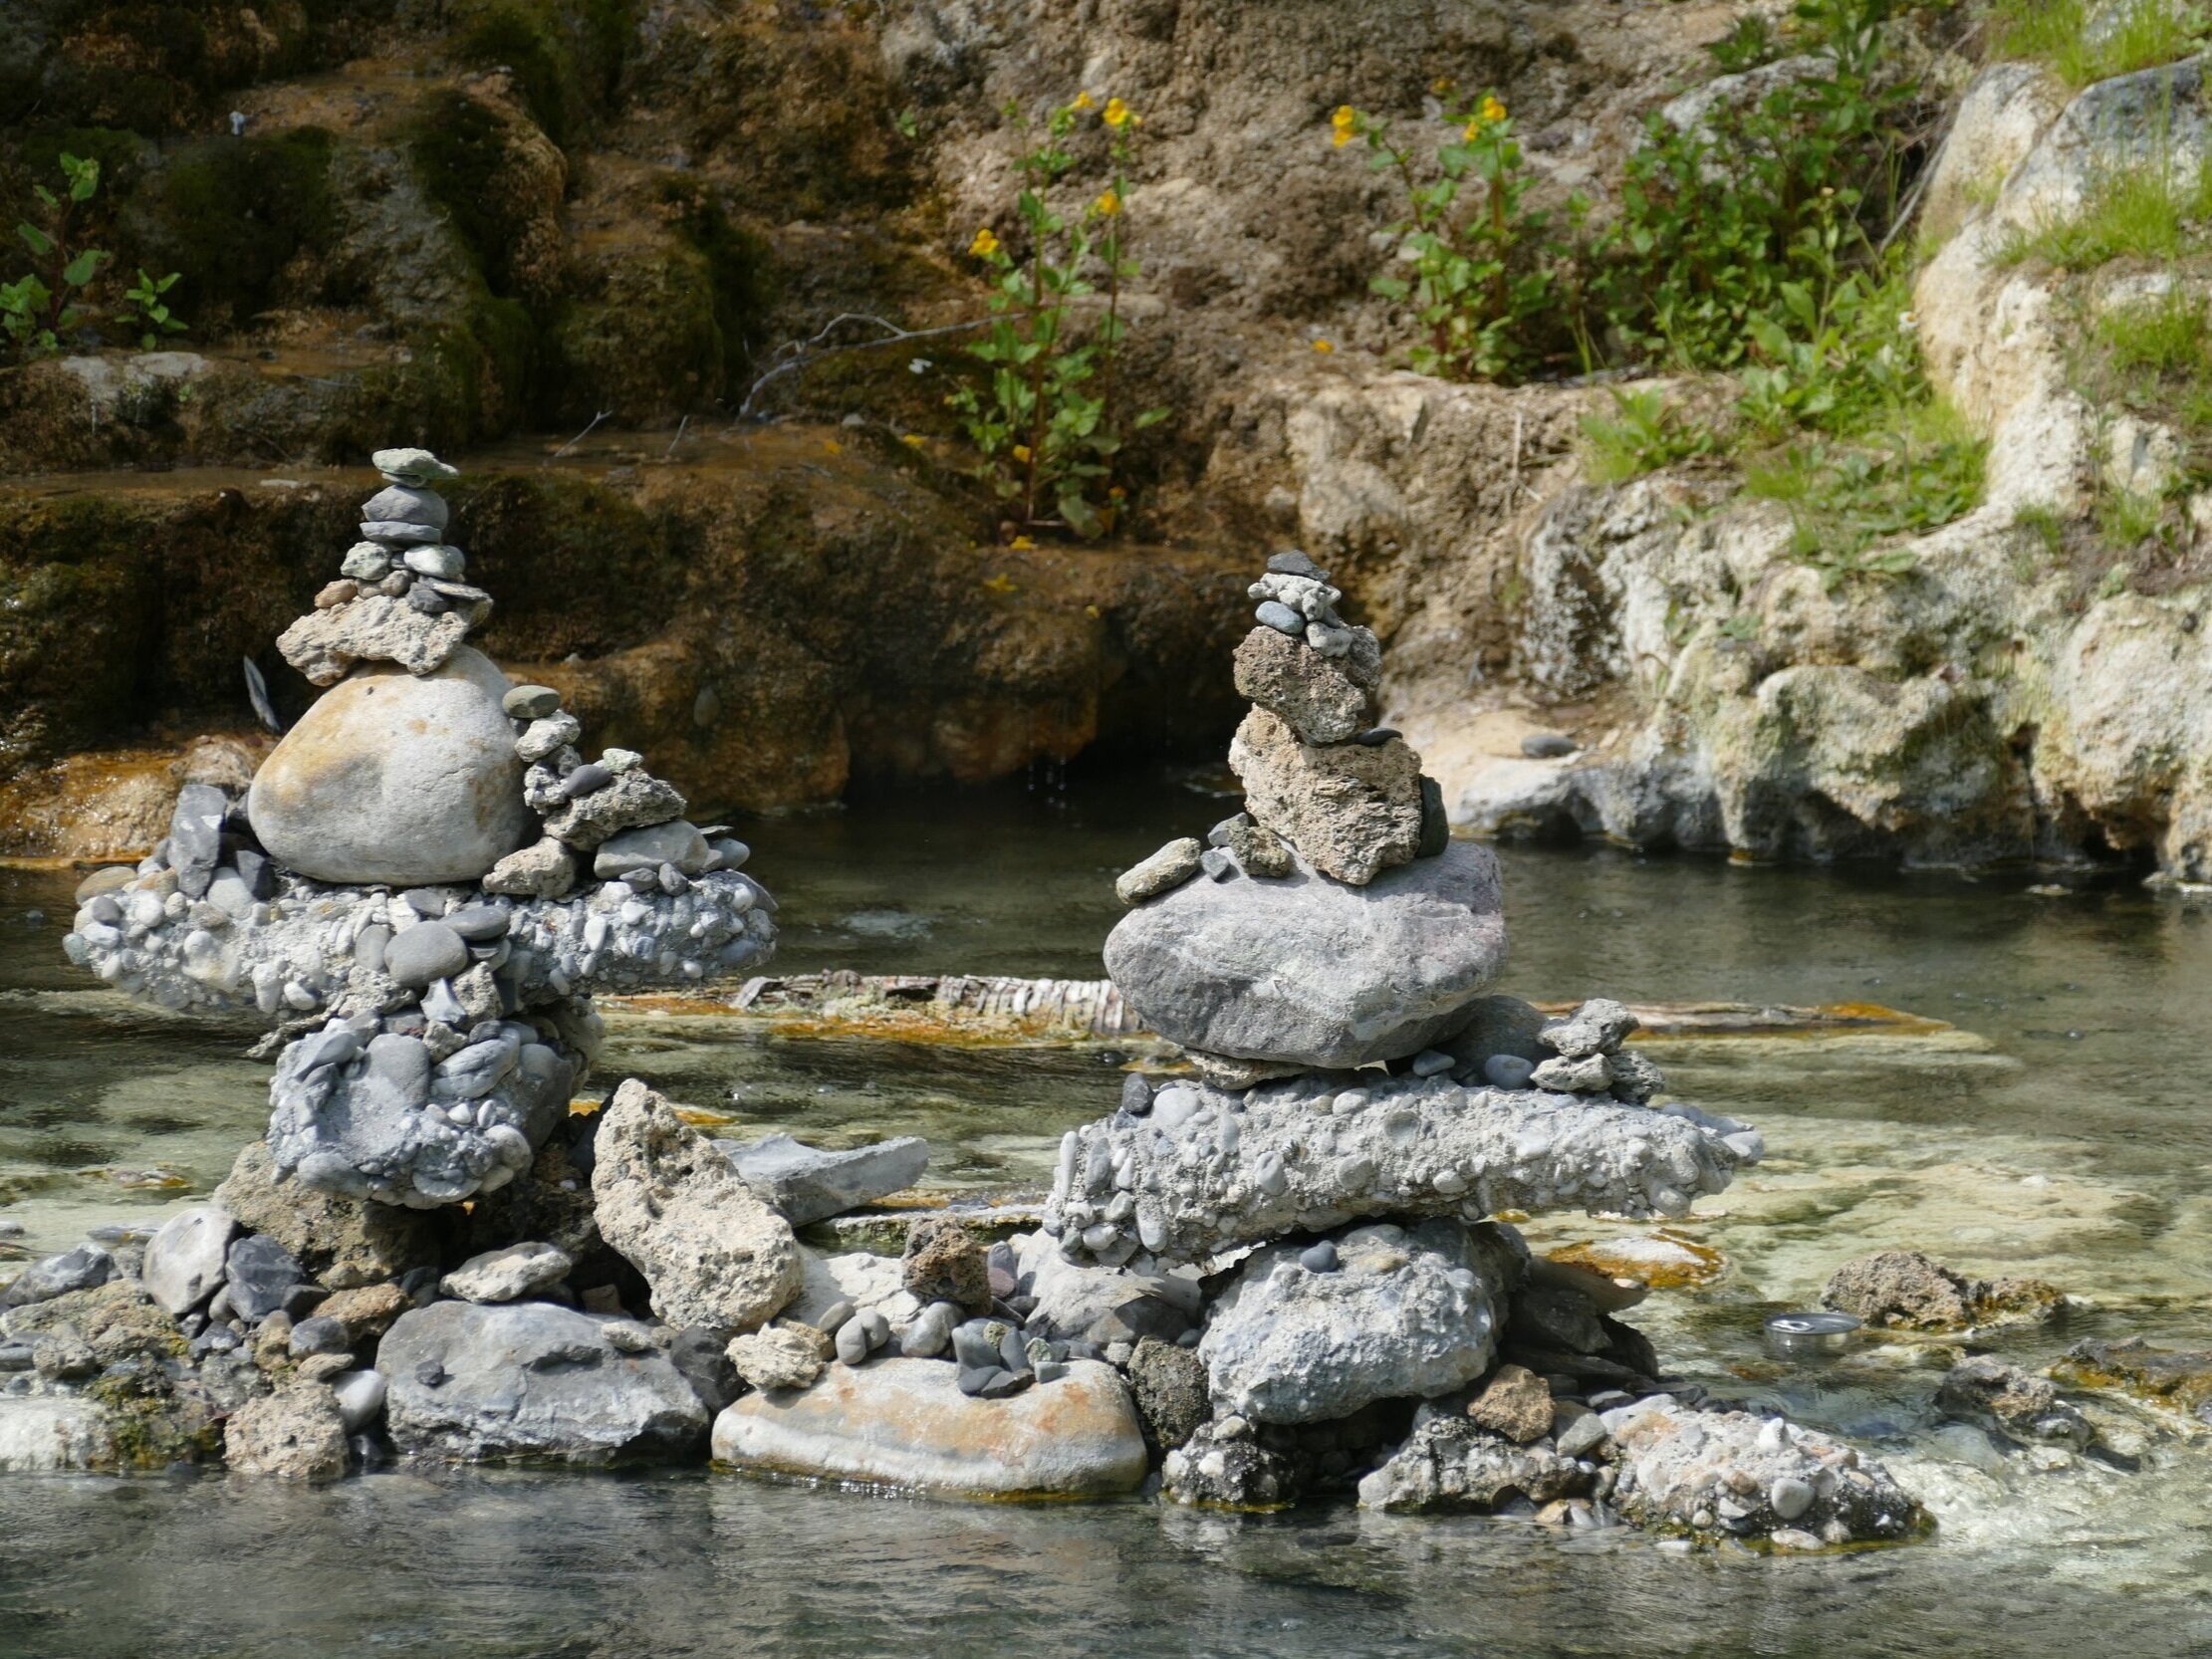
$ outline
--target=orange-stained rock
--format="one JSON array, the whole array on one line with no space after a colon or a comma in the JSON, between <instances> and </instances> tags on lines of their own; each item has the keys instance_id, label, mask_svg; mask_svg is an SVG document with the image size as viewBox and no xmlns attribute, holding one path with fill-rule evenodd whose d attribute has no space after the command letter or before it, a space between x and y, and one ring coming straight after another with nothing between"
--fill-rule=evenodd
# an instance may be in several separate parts
<instances>
[{"instance_id":1,"label":"orange-stained rock","mask_svg":"<svg viewBox=\"0 0 2212 1659\"><path fill-rule=\"evenodd\" d=\"M713 1430L713 1457L737 1468L991 1498L1110 1496L1134 1490L1146 1476L1147 1458L1136 1410L1115 1370L1097 1361L1070 1361L1065 1376L999 1400L962 1395L956 1365L939 1359L878 1358L860 1366L834 1365L812 1388L749 1394L722 1412Z\"/></svg>"}]
</instances>

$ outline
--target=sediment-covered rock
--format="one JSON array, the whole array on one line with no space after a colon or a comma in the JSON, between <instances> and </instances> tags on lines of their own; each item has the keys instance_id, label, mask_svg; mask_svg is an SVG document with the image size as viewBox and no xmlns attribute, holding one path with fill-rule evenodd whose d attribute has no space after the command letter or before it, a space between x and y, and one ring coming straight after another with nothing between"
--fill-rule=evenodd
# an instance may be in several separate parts
<instances>
[{"instance_id":1,"label":"sediment-covered rock","mask_svg":"<svg viewBox=\"0 0 2212 1659\"><path fill-rule=\"evenodd\" d=\"M1516 1499L1539 1504L1590 1493L1597 1475L1589 1464L1562 1455L1550 1444L1523 1445L1482 1426L1463 1415L1424 1411L1410 1436L1382 1467L1361 1478L1357 1488L1360 1508L1390 1511L1491 1512Z\"/></svg>"},{"instance_id":2,"label":"sediment-covered rock","mask_svg":"<svg viewBox=\"0 0 2212 1659\"><path fill-rule=\"evenodd\" d=\"M1312 1423L1344 1418L1376 1400L1439 1396L1474 1380L1490 1368L1509 1297L1522 1274L1526 1248L1493 1227L1469 1228L1455 1219L1435 1218L1406 1229L1386 1222L1352 1228L1317 1245L1278 1245L1253 1253L1212 1307L1199 1347L1216 1407L1264 1423Z\"/></svg>"},{"instance_id":3,"label":"sediment-covered rock","mask_svg":"<svg viewBox=\"0 0 2212 1659\"><path fill-rule=\"evenodd\" d=\"M586 1466L694 1456L707 1433L708 1416L693 1389L642 1325L618 1317L581 1312L542 1302L487 1305L441 1301L402 1315L381 1340L376 1365L386 1384L386 1423L393 1444L404 1454L460 1462L543 1460Z\"/></svg>"},{"instance_id":4,"label":"sediment-covered rock","mask_svg":"<svg viewBox=\"0 0 2212 1659\"><path fill-rule=\"evenodd\" d=\"M1747 1155L1728 1141L1743 1125L1679 1106L1651 1110L1598 1097L1461 1086L1447 1076L1379 1078L1340 1074L1265 1084L1242 1095L1184 1082L1161 1089L1144 1117L1106 1119L1067 1132L1045 1221L1067 1252L1125 1263L1140 1250L1166 1262L1194 1262L1228 1248L1372 1217L1458 1216L1473 1221L1498 1211L1571 1208L1641 1216L1684 1214L1698 1194L1720 1192Z\"/></svg>"},{"instance_id":5,"label":"sediment-covered rock","mask_svg":"<svg viewBox=\"0 0 2212 1659\"><path fill-rule=\"evenodd\" d=\"M1908 1539L1929 1527L1929 1517L1878 1463L1819 1431L1741 1411L1698 1411L1661 1394L1601 1414L1615 1448L1620 1470L1609 1500L1627 1520L1649 1528L1710 1538L1771 1537L1789 1548Z\"/></svg>"},{"instance_id":6,"label":"sediment-covered rock","mask_svg":"<svg viewBox=\"0 0 2212 1659\"><path fill-rule=\"evenodd\" d=\"M2057 1287L2027 1279L1976 1280L1963 1275L1915 1251L1888 1251L1847 1263L1832 1276L1821 1297L1826 1306L1854 1314L1870 1325L1923 1330L1957 1330L2009 1319L2046 1318L2063 1308L2065 1295Z\"/></svg>"},{"instance_id":7,"label":"sediment-covered rock","mask_svg":"<svg viewBox=\"0 0 2212 1659\"><path fill-rule=\"evenodd\" d=\"M1117 923L1106 943L1106 966L1125 1000L1157 1033L1185 1046L1223 1056L1316 1067L1350 1067L1416 1054L1446 1035L1504 964L1505 932L1496 862L1489 849L1460 841L1442 853L1384 873L1364 887L1352 887L1303 866L1284 879L1257 880L1234 871L1223 880L1190 880L1133 909Z\"/></svg>"},{"instance_id":8,"label":"sediment-covered rock","mask_svg":"<svg viewBox=\"0 0 2212 1659\"><path fill-rule=\"evenodd\" d=\"M1936 1406L1943 1414L1970 1422L1981 1422L2016 1440L2064 1443L2083 1450L2093 1438L2094 1430L2079 1410L2061 1399L2056 1384L1989 1355L1978 1355L1966 1359L1946 1373L1937 1391Z\"/></svg>"},{"instance_id":9,"label":"sediment-covered rock","mask_svg":"<svg viewBox=\"0 0 2212 1659\"><path fill-rule=\"evenodd\" d=\"M592 1184L600 1232L648 1281L655 1312L673 1325L705 1325L739 1331L755 1329L793 1301L803 1283L800 1253L789 1223L762 1200L707 1138L681 1120L667 1101L634 1078L617 1087L598 1131Z\"/></svg>"},{"instance_id":10,"label":"sediment-covered rock","mask_svg":"<svg viewBox=\"0 0 2212 1659\"><path fill-rule=\"evenodd\" d=\"M1117 1374L1104 1363L1069 1361L1064 1375L997 1400L962 1393L957 1367L936 1360L888 1357L856 1366L836 1365L805 1391L750 1394L719 1415L713 1429L715 1460L742 1469L993 1498L1109 1496L1134 1490L1146 1476L1147 1456L1138 1416Z\"/></svg>"}]
</instances>

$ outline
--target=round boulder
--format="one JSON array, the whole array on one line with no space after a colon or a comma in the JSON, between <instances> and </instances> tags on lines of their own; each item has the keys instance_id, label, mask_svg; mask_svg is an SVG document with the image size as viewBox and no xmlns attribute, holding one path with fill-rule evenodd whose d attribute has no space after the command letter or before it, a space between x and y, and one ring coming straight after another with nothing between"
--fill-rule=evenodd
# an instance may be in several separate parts
<instances>
[{"instance_id":1,"label":"round boulder","mask_svg":"<svg viewBox=\"0 0 2212 1659\"><path fill-rule=\"evenodd\" d=\"M416 677L388 664L364 664L321 697L263 764L248 795L248 817L264 847L286 868L329 882L418 885L479 880L503 857L534 837L534 823L522 796L522 768L502 701L509 683L489 658L463 645L435 670Z\"/></svg>"}]
</instances>

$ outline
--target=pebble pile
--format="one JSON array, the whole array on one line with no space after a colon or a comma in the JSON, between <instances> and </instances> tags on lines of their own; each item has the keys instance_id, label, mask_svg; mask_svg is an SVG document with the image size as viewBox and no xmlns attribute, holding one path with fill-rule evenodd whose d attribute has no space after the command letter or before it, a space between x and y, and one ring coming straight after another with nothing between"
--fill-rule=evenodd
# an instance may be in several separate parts
<instances>
[{"instance_id":1,"label":"pebble pile","mask_svg":"<svg viewBox=\"0 0 2212 1659\"><path fill-rule=\"evenodd\" d=\"M257 1012L285 1039L272 1085L268 1146L277 1168L318 1190L432 1208L500 1189L527 1167L563 1115L599 1042L589 991L689 983L758 967L774 950L773 897L741 869L748 849L724 831L684 821L685 799L623 749L584 760L581 724L546 686L514 685L464 640L490 612L490 595L466 584L464 554L444 540L450 512L432 486L458 475L425 450L396 448L372 457L386 485L362 506L362 536L310 613L284 632L279 648L311 681L330 688L266 761L242 804L206 784L183 790L167 837L136 870L102 871L83 889L68 954L119 988L175 1010Z\"/></svg>"}]
</instances>

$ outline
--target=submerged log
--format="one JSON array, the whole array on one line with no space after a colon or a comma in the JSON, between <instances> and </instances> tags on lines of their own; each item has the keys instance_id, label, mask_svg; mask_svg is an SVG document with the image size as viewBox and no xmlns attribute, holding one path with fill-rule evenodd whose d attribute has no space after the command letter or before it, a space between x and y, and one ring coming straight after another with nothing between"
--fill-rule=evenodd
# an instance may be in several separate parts
<instances>
[{"instance_id":1,"label":"submerged log","mask_svg":"<svg viewBox=\"0 0 2212 1659\"><path fill-rule=\"evenodd\" d=\"M731 996L647 995L609 999L609 1012L701 1016L740 1016L771 1025L789 1035L867 1035L956 1042L1155 1042L1109 980L1033 979L1004 976L867 975L838 969L827 973L753 977ZM1812 1007L1709 1002L1631 1004L1644 1041L1741 1037L1921 1036L1950 1030L1947 1024L1872 1004L1841 1004ZM1567 1013L1573 1003L1539 1003L1546 1013Z\"/></svg>"}]
</instances>

